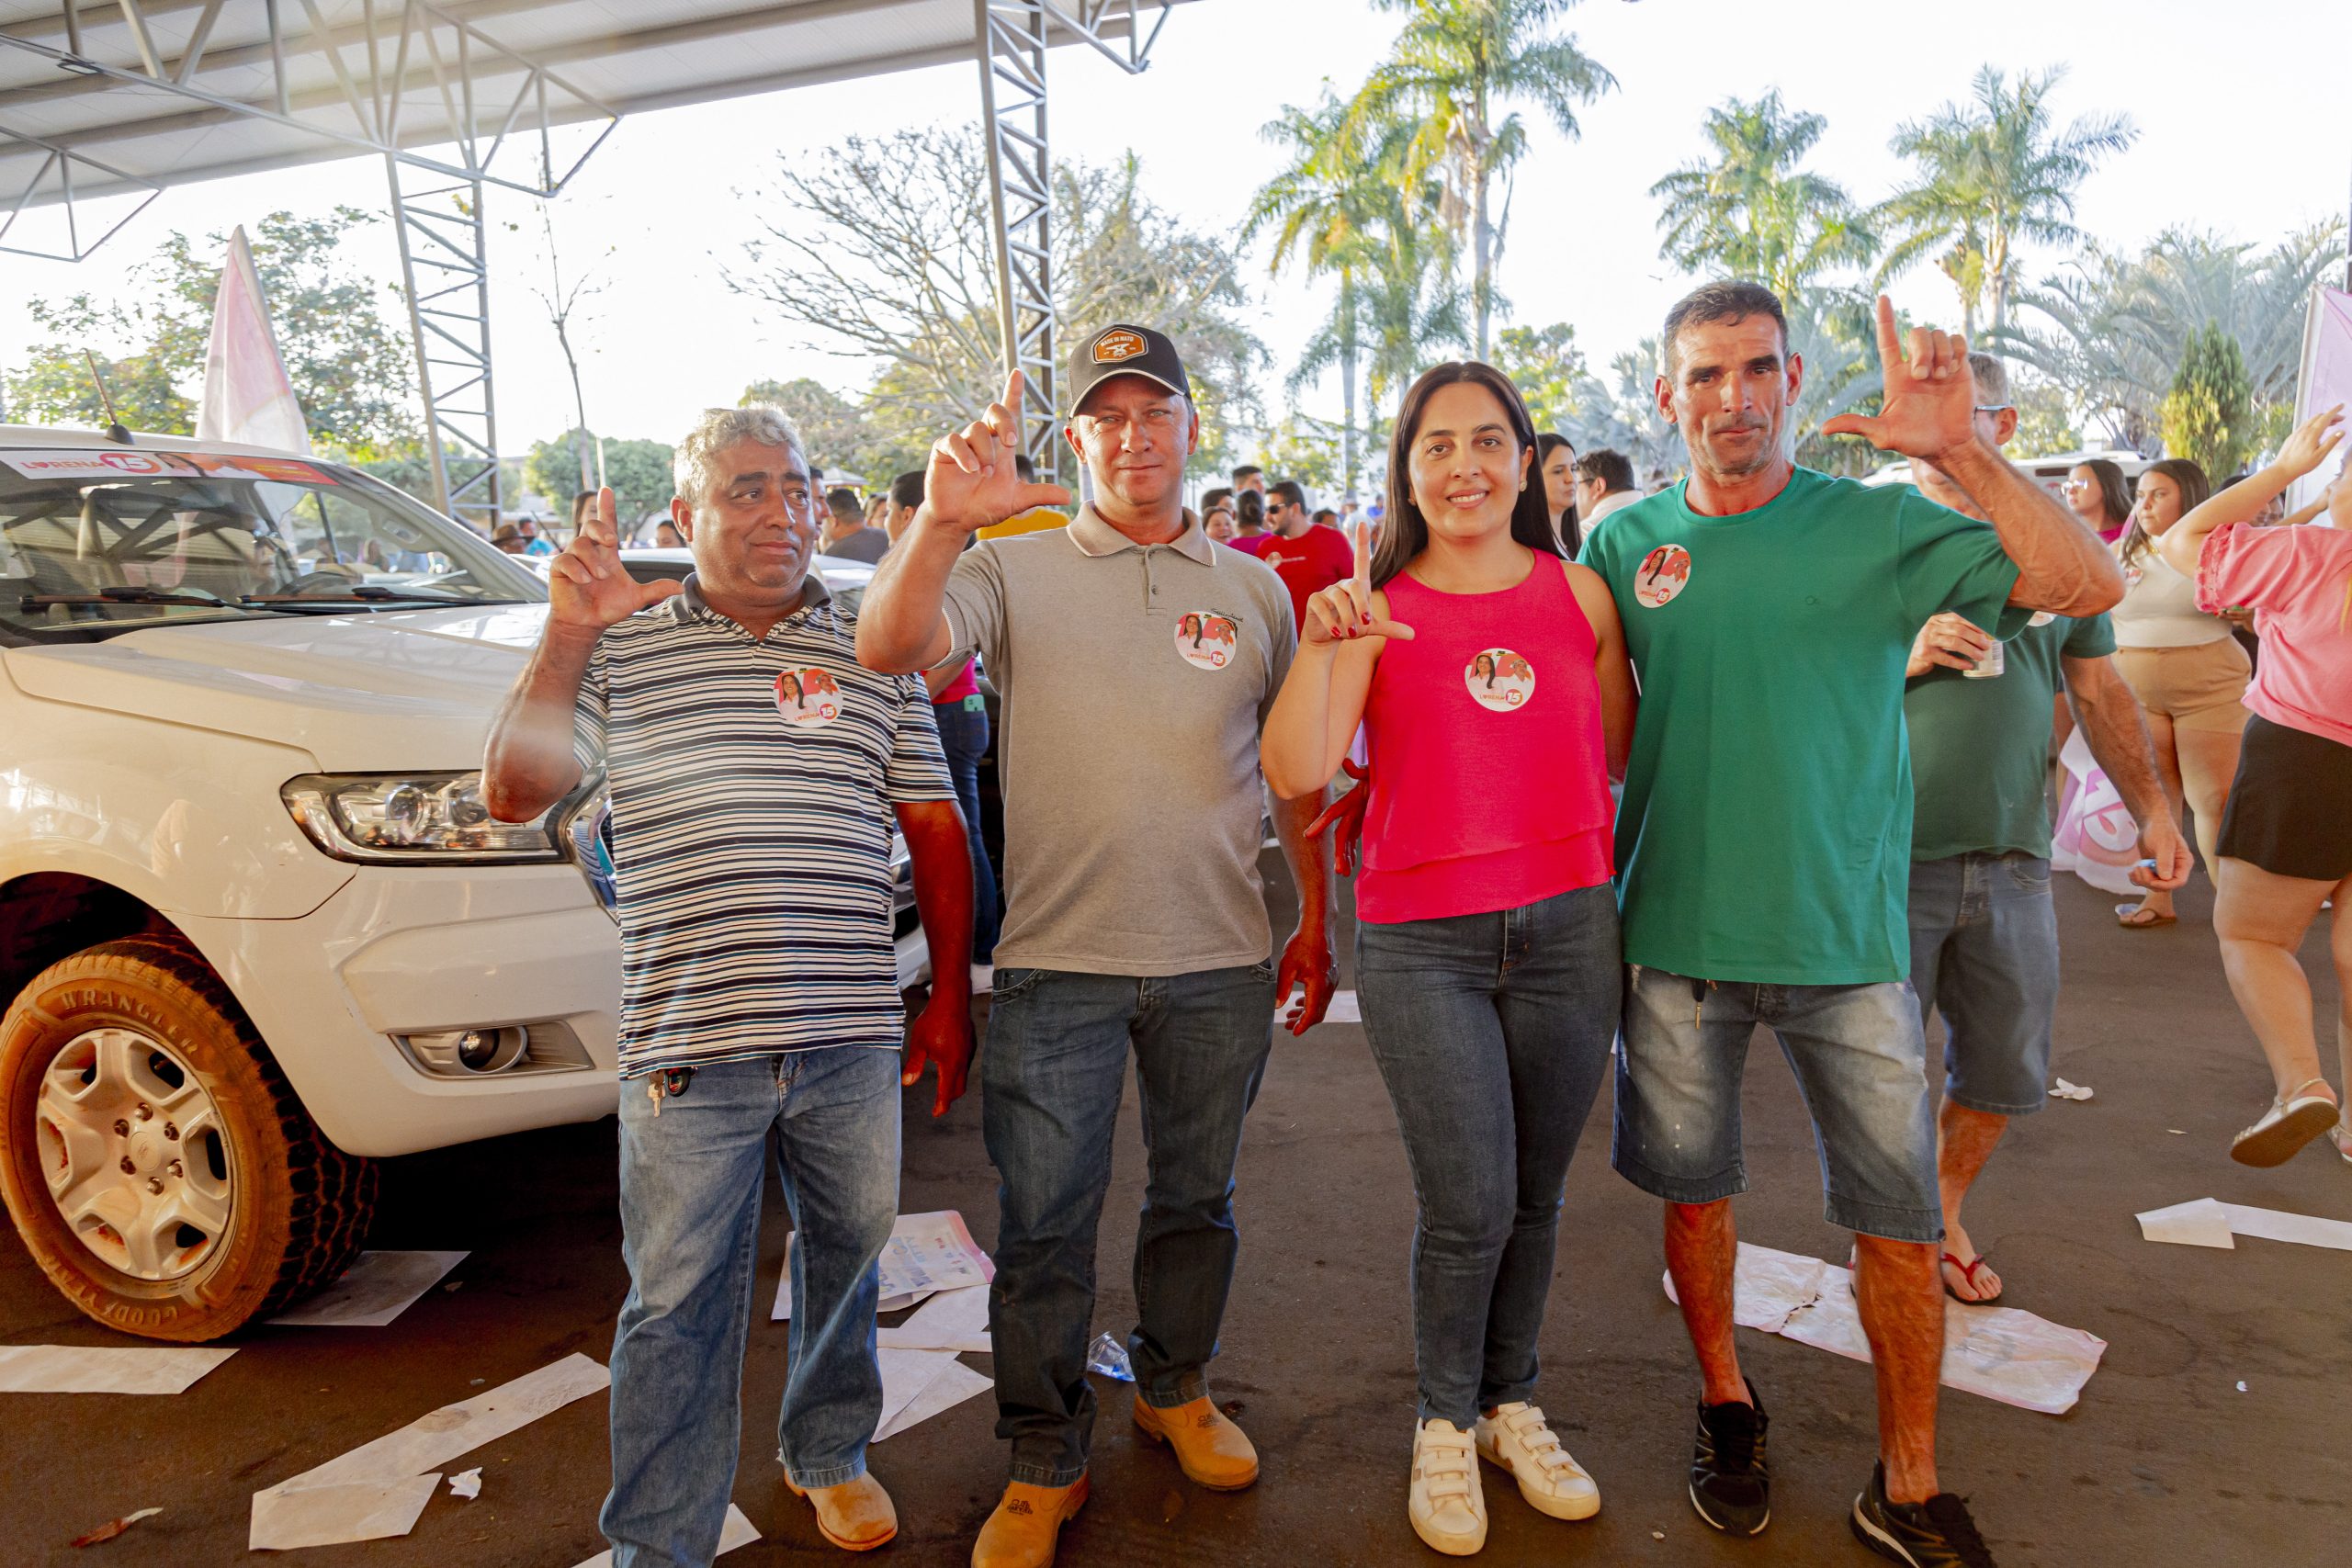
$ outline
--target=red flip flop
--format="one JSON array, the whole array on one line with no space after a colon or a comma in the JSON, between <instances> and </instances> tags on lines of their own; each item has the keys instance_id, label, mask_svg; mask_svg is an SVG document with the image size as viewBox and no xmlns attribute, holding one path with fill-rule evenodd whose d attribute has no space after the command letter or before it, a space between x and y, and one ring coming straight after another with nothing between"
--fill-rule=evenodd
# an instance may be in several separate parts
<instances>
[{"instance_id":1,"label":"red flip flop","mask_svg":"<svg viewBox=\"0 0 2352 1568\"><path fill-rule=\"evenodd\" d=\"M1975 1277L1977 1270L1986 1266L1986 1259L1982 1254L1964 1261L1951 1252L1940 1253L1940 1262L1959 1269L1972 1288L1978 1288ZM1959 1295L1946 1281L1943 1288L1948 1296L1962 1304L1978 1305L1996 1304L2001 1299L2001 1293L1972 1300Z\"/></svg>"}]
</instances>

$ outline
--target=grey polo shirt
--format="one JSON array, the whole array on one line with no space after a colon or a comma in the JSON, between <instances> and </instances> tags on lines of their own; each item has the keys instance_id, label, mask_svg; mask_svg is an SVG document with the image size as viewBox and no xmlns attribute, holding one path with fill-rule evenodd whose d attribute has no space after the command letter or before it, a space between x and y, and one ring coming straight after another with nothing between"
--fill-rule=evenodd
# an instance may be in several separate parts
<instances>
[{"instance_id":1,"label":"grey polo shirt","mask_svg":"<svg viewBox=\"0 0 2352 1568\"><path fill-rule=\"evenodd\" d=\"M1263 801L1258 758L1259 731L1286 674L1296 645L1290 600L1277 574L1242 551L1218 547L1193 525L1170 544L1136 547L1084 506L1068 527L980 542L958 558L946 588L945 613L956 653L978 653L1004 703L997 747L1004 803L1006 909L996 964L1149 977L1264 963L1272 951L1258 863Z\"/></svg>"}]
</instances>

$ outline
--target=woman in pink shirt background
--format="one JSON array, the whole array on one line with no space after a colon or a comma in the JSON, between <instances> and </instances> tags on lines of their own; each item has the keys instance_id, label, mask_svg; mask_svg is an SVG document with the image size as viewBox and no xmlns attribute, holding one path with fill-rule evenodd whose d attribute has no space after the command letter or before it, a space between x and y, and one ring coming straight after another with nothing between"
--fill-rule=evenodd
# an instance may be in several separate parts
<instances>
[{"instance_id":1,"label":"woman in pink shirt background","mask_svg":"<svg viewBox=\"0 0 2352 1568\"><path fill-rule=\"evenodd\" d=\"M2344 441L2340 404L2297 428L2272 466L2212 497L2169 531L2158 547L2174 570L2195 576L2199 608L2213 613L2238 605L2254 609L2262 658L2243 702L2252 712L2217 847L2215 926L2233 993L2263 1048L2275 1079L2275 1098L2261 1118L2233 1143L2233 1157L2256 1167L2280 1164L2324 1131L2346 1160L2352 1161L2352 1130L2321 1070L2309 984L2295 954L2324 902L2334 900L2333 960L2339 985L2338 1065L2352 1082L2352 475L2336 479L2325 523L2256 528L2249 523L2291 482L2317 469Z\"/></svg>"},{"instance_id":2,"label":"woman in pink shirt background","mask_svg":"<svg viewBox=\"0 0 2352 1568\"><path fill-rule=\"evenodd\" d=\"M1408 1518L1425 1543L1448 1555L1476 1551L1487 1527L1478 1458L1508 1471L1529 1505L1555 1518L1590 1517L1600 1494L1532 1404L1566 1174L1617 1033L1621 983L1609 779L1622 773L1633 729L1636 692L1612 598L1597 573L1562 559L1534 457L1537 438L1519 391L1490 366L1438 366L1409 389L1394 427L1386 519L1376 553L1356 524L1356 573L1308 599L1298 654L1262 732L1261 757L1269 784L1287 799L1319 793L1338 772L1361 721L1372 762L1357 892L1356 978L1367 1037L1397 1114L1419 1204L1411 1269L1419 1392Z\"/></svg>"}]
</instances>

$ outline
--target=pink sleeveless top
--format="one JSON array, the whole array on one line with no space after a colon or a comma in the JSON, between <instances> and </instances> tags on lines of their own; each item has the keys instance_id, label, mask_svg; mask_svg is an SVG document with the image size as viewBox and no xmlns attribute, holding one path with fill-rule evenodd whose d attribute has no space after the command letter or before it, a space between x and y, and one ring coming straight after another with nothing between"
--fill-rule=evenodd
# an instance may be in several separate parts
<instances>
[{"instance_id":1,"label":"pink sleeveless top","mask_svg":"<svg viewBox=\"0 0 2352 1568\"><path fill-rule=\"evenodd\" d=\"M1390 639L1377 660L1363 713L1372 773L1356 897L1359 919L1387 923L1504 910L1608 881L1613 874L1612 816L1595 663L1597 638L1555 558L1539 553L1528 579L1509 591L1464 595L1437 592L1400 573L1385 585L1393 619L1415 629L1414 640Z\"/></svg>"}]
</instances>

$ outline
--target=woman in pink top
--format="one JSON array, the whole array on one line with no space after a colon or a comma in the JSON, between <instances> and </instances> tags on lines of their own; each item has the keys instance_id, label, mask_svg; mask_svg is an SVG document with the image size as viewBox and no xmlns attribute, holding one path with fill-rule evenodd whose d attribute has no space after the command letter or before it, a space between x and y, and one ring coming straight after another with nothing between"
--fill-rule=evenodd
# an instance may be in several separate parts
<instances>
[{"instance_id":1,"label":"woman in pink top","mask_svg":"<svg viewBox=\"0 0 2352 1568\"><path fill-rule=\"evenodd\" d=\"M2335 904L2334 959L2340 995L2337 1037L2343 1072L2352 1083L2352 477L2338 477L2324 524L2255 528L2248 522L2294 480L2316 469L2343 441L2340 404L2299 427L2272 466L2217 495L2186 517L2160 543L2167 562L2195 578L2199 609L2251 606L2261 642L2260 665L2244 700L2252 712L2219 840L2214 921L2233 993L2268 1058L2276 1098L2260 1119L2233 1141L2233 1157L2256 1167L2279 1165L2324 1131L2352 1162L2352 1130L2320 1069L2309 984L2295 955L2324 902Z\"/></svg>"},{"instance_id":2,"label":"woman in pink top","mask_svg":"<svg viewBox=\"0 0 2352 1568\"><path fill-rule=\"evenodd\" d=\"M1271 786L1289 799L1319 793L1336 773L1361 721L1372 761L1358 888L1356 974L1365 1031L1396 1111L1420 1205L1411 1269L1419 1392L1408 1519L1424 1542L1452 1555L1477 1551L1487 1531L1477 1455L1508 1470L1531 1505L1561 1519L1590 1517L1600 1495L1532 1403L1565 1177L1617 1033L1622 979L1612 864L1611 776L1622 773L1634 718L1635 689L1612 599L1598 574L1561 559L1542 480L1531 471L1537 439L1519 392L1485 364L1448 364L1427 372L1409 389L1394 427L1386 526L1375 555L1356 524L1356 575L1309 598L1298 655L1263 730L1261 759Z\"/></svg>"}]
</instances>

